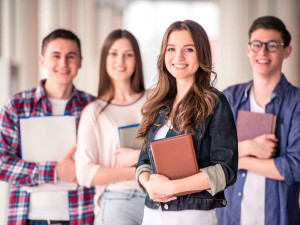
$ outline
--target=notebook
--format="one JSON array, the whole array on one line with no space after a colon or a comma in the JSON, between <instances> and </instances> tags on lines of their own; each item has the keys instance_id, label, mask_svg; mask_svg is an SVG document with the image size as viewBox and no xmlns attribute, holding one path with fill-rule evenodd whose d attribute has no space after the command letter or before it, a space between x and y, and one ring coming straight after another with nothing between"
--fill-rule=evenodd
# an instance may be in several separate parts
<instances>
[{"instance_id":1,"label":"notebook","mask_svg":"<svg viewBox=\"0 0 300 225\"><path fill-rule=\"evenodd\" d=\"M34 162L57 161L71 149L76 143L76 121L75 116L69 115L65 116L48 116L36 117L20 118L20 132L21 158L26 161L30 162ZM39 191L55 191L74 190L77 188L77 184L58 180L56 184L41 184L35 187L27 187L25 186L22 188L28 192Z\"/></svg>"},{"instance_id":2,"label":"notebook","mask_svg":"<svg viewBox=\"0 0 300 225\"><path fill-rule=\"evenodd\" d=\"M276 116L272 114L268 113L261 113L253 112L249 111L239 110L237 116L237 120L236 125L237 131L238 141L249 140L247 139L252 139L263 134L271 134L275 133L276 121Z\"/></svg>"},{"instance_id":3,"label":"notebook","mask_svg":"<svg viewBox=\"0 0 300 225\"><path fill-rule=\"evenodd\" d=\"M141 149L142 145L142 140L134 140L134 138L138 131L139 124L131 124L133 125L123 126L118 128L119 131L120 147L124 147L136 149Z\"/></svg>"},{"instance_id":4,"label":"notebook","mask_svg":"<svg viewBox=\"0 0 300 225\"><path fill-rule=\"evenodd\" d=\"M172 180L185 178L186 177L199 173L199 168L198 164L191 134L184 134L180 135L157 140L151 142L150 144L154 162L157 175L160 174L165 176ZM177 196L189 194L194 193L200 191L188 191L190 192L178 193Z\"/></svg>"}]
</instances>

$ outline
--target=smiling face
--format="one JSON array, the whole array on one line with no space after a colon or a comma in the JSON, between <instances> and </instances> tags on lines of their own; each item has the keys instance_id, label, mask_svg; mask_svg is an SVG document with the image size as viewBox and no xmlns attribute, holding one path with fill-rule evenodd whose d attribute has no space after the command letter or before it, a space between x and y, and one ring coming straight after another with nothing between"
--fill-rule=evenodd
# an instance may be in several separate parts
<instances>
[{"instance_id":1,"label":"smiling face","mask_svg":"<svg viewBox=\"0 0 300 225\"><path fill-rule=\"evenodd\" d=\"M277 52L268 52L264 44L258 53L251 51L249 44L247 45L247 52L254 74L262 75L263 76L270 77L276 75L280 76L282 67L283 60L289 56L291 52L291 48L289 45L285 48L282 46L278 46ZM283 42L280 32L276 31L277 30L258 28L260 29L255 30L251 35L250 41L254 41L256 40L262 42L274 41L277 42Z\"/></svg>"},{"instance_id":2,"label":"smiling face","mask_svg":"<svg viewBox=\"0 0 300 225\"><path fill-rule=\"evenodd\" d=\"M109 50L108 53L106 60L106 66L107 72L112 82L119 81L129 81L130 83L130 79L134 72L135 68L135 56L131 42L127 39L126 38L122 38L115 41Z\"/></svg>"},{"instance_id":3,"label":"smiling face","mask_svg":"<svg viewBox=\"0 0 300 225\"><path fill-rule=\"evenodd\" d=\"M170 34L168 39L167 46L165 54L165 62L167 70L177 79L175 80L180 80L193 81L195 74L199 67L196 51L195 45L191 35L189 31L185 30L176 30Z\"/></svg>"},{"instance_id":4,"label":"smiling face","mask_svg":"<svg viewBox=\"0 0 300 225\"><path fill-rule=\"evenodd\" d=\"M77 76L78 71L81 67L81 63L82 59L81 59L79 51L78 46L74 41L66 39L61 38L57 38L49 42L44 52L40 57L41 66L46 69L48 76L47 81L49 84L62 85L67 87L72 86L73 79Z\"/></svg>"}]
</instances>

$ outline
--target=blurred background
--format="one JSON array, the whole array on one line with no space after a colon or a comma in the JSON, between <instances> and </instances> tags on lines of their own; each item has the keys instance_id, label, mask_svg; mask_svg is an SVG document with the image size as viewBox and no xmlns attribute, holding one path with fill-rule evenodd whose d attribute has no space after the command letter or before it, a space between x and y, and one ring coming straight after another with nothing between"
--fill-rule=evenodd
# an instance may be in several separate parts
<instances>
[{"instance_id":1,"label":"blurred background","mask_svg":"<svg viewBox=\"0 0 300 225\"><path fill-rule=\"evenodd\" d=\"M283 71L290 82L296 86L300 87L300 67L299 63L300 53L300 0L180 0L86 0L0 0L0 107L6 102L11 94L34 87L40 79L48 76L41 68L39 64L39 58L42 39L54 29L63 28L71 30L79 36L82 45L83 63L78 75L75 80L75 85L80 89L95 95L97 94L100 51L104 39L112 30L117 28L126 29L134 34L140 45L142 55L146 87L149 88L155 85L157 73L156 66L157 57L159 53L162 36L167 27L176 20L192 19L201 24L207 32L211 43L213 54L214 69L218 74L216 86L220 91L230 85L250 80L252 75L246 52L246 45L248 41L248 30L253 20L260 16L269 15L276 16L283 20L292 36L291 44L293 48L292 54L284 63ZM6 224L8 197L8 185L0 181L0 225Z\"/></svg>"}]
</instances>

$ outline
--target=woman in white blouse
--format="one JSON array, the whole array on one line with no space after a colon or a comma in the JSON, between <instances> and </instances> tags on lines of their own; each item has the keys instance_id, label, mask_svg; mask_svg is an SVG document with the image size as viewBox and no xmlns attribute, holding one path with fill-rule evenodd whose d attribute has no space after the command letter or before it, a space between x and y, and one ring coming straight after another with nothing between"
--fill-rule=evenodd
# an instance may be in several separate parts
<instances>
[{"instance_id":1,"label":"woman in white blouse","mask_svg":"<svg viewBox=\"0 0 300 225\"><path fill-rule=\"evenodd\" d=\"M138 160L140 149L124 148L120 147L118 128L124 126L140 123L141 117L141 108L146 98L144 86L141 57L138 43L134 36L129 32L125 30L115 30L108 35L104 42L101 53L99 87L97 100L86 107L82 114L78 132L78 142L76 156L76 170L78 183L88 187L95 186L96 193L95 198L96 214L94 224L129 224L127 225L141 224L143 216L144 196L139 190L138 186L134 179L135 175L135 169L134 167Z\"/></svg>"}]
</instances>

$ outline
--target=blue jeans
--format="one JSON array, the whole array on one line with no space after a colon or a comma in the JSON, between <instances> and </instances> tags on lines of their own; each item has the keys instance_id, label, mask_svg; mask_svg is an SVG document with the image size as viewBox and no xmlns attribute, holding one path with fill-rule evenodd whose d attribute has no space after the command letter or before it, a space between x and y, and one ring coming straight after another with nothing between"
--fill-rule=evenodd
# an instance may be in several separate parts
<instances>
[{"instance_id":1,"label":"blue jeans","mask_svg":"<svg viewBox=\"0 0 300 225\"><path fill-rule=\"evenodd\" d=\"M141 191L135 190L106 190L103 194L101 198L100 209L99 214L95 217L94 225L138 225L142 224L144 209L145 195L140 192Z\"/></svg>"}]
</instances>

